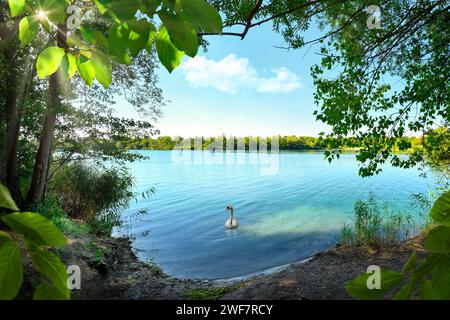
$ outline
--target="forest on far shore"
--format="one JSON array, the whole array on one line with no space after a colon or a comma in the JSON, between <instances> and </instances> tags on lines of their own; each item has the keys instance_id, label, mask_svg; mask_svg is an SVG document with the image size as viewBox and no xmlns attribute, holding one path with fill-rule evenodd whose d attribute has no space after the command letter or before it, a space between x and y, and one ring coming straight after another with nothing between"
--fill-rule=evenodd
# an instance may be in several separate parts
<instances>
[{"instance_id":1,"label":"forest on far shore","mask_svg":"<svg viewBox=\"0 0 450 320\"><path fill-rule=\"evenodd\" d=\"M136 150L168 150L179 149L187 146L190 140L192 149L196 149L197 142L202 140L202 149L205 149L213 143L219 141L222 137L224 149L233 149L225 146L234 146L234 151L245 146L245 150L249 150L251 144L259 145L260 140L264 141L270 150L273 137L245 136L247 137L229 137L225 136L217 137L201 137L189 138L165 136L158 137L153 137L133 139L118 142L117 147L121 149ZM362 147L368 142L361 139L352 137L339 139L305 136L288 135L290 136L278 136L279 140L279 150L316 150L339 149L343 150L350 149L357 149ZM438 132L433 131L423 137L404 137L398 140L395 151L412 152L423 149L424 145L429 136L437 136ZM233 144L231 139L235 139Z\"/></svg>"}]
</instances>

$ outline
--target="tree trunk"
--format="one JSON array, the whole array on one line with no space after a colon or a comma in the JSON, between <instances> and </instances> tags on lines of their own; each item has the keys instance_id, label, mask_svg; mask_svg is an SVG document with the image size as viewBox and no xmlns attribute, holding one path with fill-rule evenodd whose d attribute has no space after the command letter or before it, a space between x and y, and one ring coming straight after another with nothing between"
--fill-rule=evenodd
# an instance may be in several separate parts
<instances>
[{"instance_id":1,"label":"tree trunk","mask_svg":"<svg viewBox=\"0 0 450 320\"><path fill-rule=\"evenodd\" d=\"M17 104L18 80L15 62L16 50L20 50L17 45L16 30L17 20L14 25L13 30L9 30L5 19L4 8L0 8L0 37L3 44L3 53L6 65L10 67L7 74L7 81L9 89L6 93L5 101L6 134L5 141L6 148L5 160L5 164L3 168L5 170L4 181L12 196L19 206L22 201L22 197L20 192L17 167L17 150L19 130Z\"/></svg>"},{"instance_id":2,"label":"tree trunk","mask_svg":"<svg viewBox=\"0 0 450 320\"><path fill-rule=\"evenodd\" d=\"M51 153L52 144L55 130L56 116L61 103L60 94L60 80L57 72L50 76L48 92L49 93L48 102L39 148L36 157L32 180L27 196L27 207L33 208L32 207L43 198L46 187L46 181L48 169L48 164ZM65 48L66 44L65 43L66 25L57 25L60 32L57 36L57 45L60 47Z\"/></svg>"},{"instance_id":3,"label":"tree trunk","mask_svg":"<svg viewBox=\"0 0 450 320\"><path fill-rule=\"evenodd\" d=\"M15 201L20 205L22 199L19 187L17 165L17 154L18 136L19 130L17 112L17 102L16 91L12 89L12 88L16 88L16 83L12 85L10 92L9 90L6 101L6 119L7 123L6 134L6 185ZM11 76L9 80L13 78L16 80L16 76Z\"/></svg>"},{"instance_id":4,"label":"tree trunk","mask_svg":"<svg viewBox=\"0 0 450 320\"><path fill-rule=\"evenodd\" d=\"M57 72L50 77L49 84L49 98L39 147L36 157L32 180L27 197L27 205L32 208L38 201L42 199L44 191L48 167L48 160L50 155L56 120L56 110L60 103L59 92L58 77Z\"/></svg>"}]
</instances>

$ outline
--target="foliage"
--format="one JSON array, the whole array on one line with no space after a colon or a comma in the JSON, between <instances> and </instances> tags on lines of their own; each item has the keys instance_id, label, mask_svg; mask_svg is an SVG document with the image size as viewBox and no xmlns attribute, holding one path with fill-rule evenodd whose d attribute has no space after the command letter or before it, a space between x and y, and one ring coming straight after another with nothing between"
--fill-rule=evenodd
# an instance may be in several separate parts
<instances>
[{"instance_id":1,"label":"foliage","mask_svg":"<svg viewBox=\"0 0 450 320\"><path fill-rule=\"evenodd\" d=\"M58 198L61 204L62 209L67 213L69 217L82 220L87 222L96 230L110 229L115 226L120 224L120 210L127 206L130 200L135 196L131 190L133 183L133 179L126 169L110 168L97 169L96 167L80 161L76 161L66 166L56 174L49 187L49 192Z\"/></svg>"},{"instance_id":2,"label":"foliage","mask_svg":"<svg viewBox=\"0 0 450 320\"><path fill-rule=\"evenodd\" d=\"M89 243L86 243L85 247L93 253L94 257L94 262L93 260L94 265L98 267L99 266L103 263L105 262L105 256L108 252L108 249L105 249L96 245L96 244L92 242L87 242Z\"/></svg>"},{"instance_id":3,"label":"foliage","mask_svg":"<svg viewBox=\"0 0 450 320\"><path fill-rule=\"evenodd\" d=\"M87 223L90 229L95 232L104 235L109 235L114 227L121 225L121 211L126 208L131 200L141 198L147 198L156 191L151 187L141 193L135 193L131 191L134 185L134 179L125 167L121 168L114 166L104 166L99 163L92 164L92 162L80 161L75 161L65 166L55 174L54 178L49 185L49 191L50 199L57 199L58 208L71 219L77 219Z\"/></svg>"},{"instance_id":4,"label":"foliage","mask_svg":"<svg viewBox=\"0 0 450 320\"><path fill-rule=\"evenodd\" d=\"M66 240L64 236L52 222L41 215L30 212L17 212L19 211L16 205L11 199L9 192L4 186L0 184L0 206L2 207L0 215L0 299L11 299L15 298L22 284L23 279L22 252L24 245L30 257L34 267L42 276L41 282L37 287L34 294L34 299L70 299L70 292L67 286L67 271L65 266L57 255L46 249L49 247L57 247L65 244Z\"/></svg>"},{"instance_id":5,"label":"foliage","mask_svg":"<svg viewBox=\"0 0 450 320\"><path fill-rule=\"evenodd\" d=\"M292 135L290 136L278 136L278 146L280 150L322 150L327 149L356 150L364 144L356 138L349 138L337 140L332 138L328 138L324 139L319 137L297 136ZM116 143L117 148L131 150L171 150L180 148L180 144L184 142L182 137L161 136L156 138L146 137L148 138L135 138L127 140L121 140ZM239 145L245 146L245 149L248 150L251 143L258 145L261 140L265 139L267 143L267 148L271 147L273 138L269 137L250 137L231 137L235 140L229 142L234 142L235 151ZM403 153L412 152L421 145L418 138L409 137L402 140L407 141L411 148L402 150ZM226 137L201 137L202 141L202 148L205 149L212 143L223 139L226 145L226 139L231 139ZM194 138L188 138L185 140L190 140L192 150L196 147Z\"/></svg>"},{"instance_id":6,"label":"foliage","mask_svg":"<svg viewBox=\"0 0 450 320\"><path fill-rule=\"evenodd\" d=\"M321 135L339 140L352 136L357 138L363 143L356 158L361 163L360 176L368 176L381 172L381 164L387 162L396 167L409 168L424 160L424 154L419 150L405 158L393 154L394 146L405 135L423 135L437 127L448 128L450 97L450 67L448 63L450 26L447 22L450 14L448 0L405 1L401 0L368 2L364 1L305 0L295 1L286 0L256 1L229 1L211 0L210 2L224 14L224 25L231 29L222 33L243 38L254 28L266 23L272 23L273 30L281 34L286 42L285 50L305 48L306 52L314 51L323 58L320 63L312 67L311 72L315 87L314 99L319 109L315 113L317 121L322 121L331 128L331 133ZM379 28L369 28L368 23L373 17L368 10L368 5L378 5L381 17ZM324 35L306 41L307 30L314 26ZM339 149L325 154L330 161L339 156ZM234 32L239 26L243 32ZM449 140L442 141L448 146ZM409 146L399 145L400 149Z\"/></svg>"},{"instance_id":7,"label":"foliage","mask_svg":"<svg viewBox=\"0 0 450 320\"><path fill-rule=\"evenodd\" d=\"M219 13L204 0L186 0L172 1L154 0L146 2L114 0L105 1L94 1L96 6L96 14L100 13L109 24L109 30L96 29L91 26L82 25L79 31L64 36L65 48L50 46L41 51L37 60L36 69L40 78L50 76L60 68L62 72L70 78L77 72L87 85L92 85L94 78L106 88L112 83L112 61L128 65L143 49L151 53L154 43L161 63L171 72L178 66L184 53L190 56L196 56L198 45L197 32L222 32L222 21ZM67 19L67 9L68 3L64 1L43 0L38 3L19 0L8 0L12 17L23 15L20 31L22 45L26 45L32 42L38 33L39 24L45 32L52 34L62 32L60 27ZM162 23L158 30L152 21L156 15ZM56 32L53 26L57 26L60 30Z\"/></svg>"},{"instance_id":8,"label":"foliage","mask_svg":"<svg viewBox=\"0 0 450 320\"><path fill-rule=\"evenodd\" d=\"M433 168L440 174L440 178L443 183L444 187L449 187L450 173L450 130L447 126L443 128L438 128L430 132L426 137L424 148L427 155L427 161L429 165Z\"/></svg>"},{"instance_id":9,"label":"foliage","mask_svg":"<svg viewBox=\"0 0 450 320\"><path fill-rule=\"evenodd\" d=\"M115 116L113 107L117 93L126 91L129 103L144 116L159 117L159 107L165 103L160 89L156 87L157 80L154 73L155 65L150 61L145 62L145 57L138 57L131 66L121 66L117 72L113 71L115 82L107 90L94 84L89 88L79 82L75 82L75 88L71 94L74 98L67 97L66 102L60 109L56 119L55 134L53 141L53 148L56 152L52 155L48 177L48 182L62 167L75 160L85 159L114 161L118 164L122 164L127 161L134 161L143 157L138 155L129 153L117 147L119 143L130 139L145 138L157 133L152 124L146 121L120 118ZM42 127L35 124L44 122L44 115L45 95L39 92L40 88L36 79L33 83L32 91L25 101L21 109L20 132L18 139L18 163L19 183L22 188L21 193L25 195L30 184L36 155L41 137ZM145 98L138 92L145 93Z\"/></svg>"},{"instance_id":10,"label":"foliage","mask_svg":"<svg viewBox=\"0 0 450 320\"><path fill-rule=\"evenodd\" d=\"M61 207L60 201L57 197L52 194L48 194L43 200L38 203L36 207L36 211L51 221L65 234L78 235L89 232L92 228L87 224L80 222L82 221L77 222L69 218L66 213Z\"/></svg>"},{"instance_id":11,"label":"foliage","mask_svg":"<svg viewBox=\"0 0 450 320\"><path fill-rule=\"evenodd\" d=\"M105 236L110 236L114 228L120 226L122 223L122 218L119 211L110 211L104 212L99 214L94 218L88 222L91 229L94 233Z\"/></svg>"},{"instance_id":12,"label":"foliage","mask_svg":"<svg viewBox=\"0 0 450 320\"><path fill-rule=\"evenodd\" d=\"M450 277L449 275L450 263L450 191L445 191L434 204L430 212L430 215L436 225L428 234L425 239L425 249L428 255L418 264L415 251L405 264L401 272L387 271L382 271L381 276L382 281L381 290L369 290L366 285L366 281L368 274L361 275L356 278L347 284L346 288L349 293L355 297L361 299L377 299L382 297L388 292L395 288L406 279L407 281L401 288L395 290L394 299L405 300L411 299L417 291L420 297L425 300L444 299L450 299ZM390 280L395 278L395 282Z\"/></svg>"},{"instance_id":13,"label":"foliage","mask_svg":"<svg viewBox=\"0 0 450 320\"><path fill-rule=\"evenodd\" d=\"M450 32L447 22L449 12L447 1L424 1L411 3L399 1L383 7L381 28L372 30L366 28L366 15L356 18L349 24L347 18L342 18L342 14L350 16L358 15L361 6L355 1L349 1L340 13L329 13L327 18L334 25L332 30L343 29L329 39L321 49L323 57L321 64L311 68L316 88L315 99L321 110L316 112L317 119L332 127L331 137L342 138L351 134L365 142L357 158L363 165L360 169L361 176L370 176L381 171L380 164L387 162L396 167L408 168L425 159L422 152L416 152L405 158L393 155L390 151L398 139L405 136L406 132L422 135L437 126L448 127L450 97L449 84L450 69L446 60L450 53L449 46L445 44ZM327 70L341 70L340 74L332 79L326 77ZM383 80L388 77L394 80L387 83ZM402 85L394 84L401 79ZM331 159L336 154L330 154Z\"/></svg>"},{"instance_id":14,"label":"foliage","mask_svg":"<svg viewBox=\"0 0 450 320\"><path fill-rule=\"evenodd\" d=\"M410 215L399 212L394 212L388 208L387 204L381 207L371 193L367 201L357 200L354 206L354 214L352 226L346 224L340 229L339 241L342 245L351 246L363 246L388 247L397 244L402 240L406 239L409 235L409 230L412 223L412 219Z\"/></svg>"},{"instance_id":15,"label":"foliage","mask_svg":"<svg viewBox=\"0 0 450 320\"><path fill-rule=\"evenodd\" d=\"M203 0L173 2L165 0L138 1L126 2L119 0L93 1L59 1L49 0L35 1L10 0L2 2L0 9L0 36L1 40L0 61L2 68L0 75L1 105L0 116L8 121L0 124L0 135L7 143L0 146L0 179L6 182L16 202L31 208L44 196L46 185L55 172L48 172L47 157L58 147L64 157L57 159L56 170L72 160L74 155L121 160L132 160L140 157L120 151L109 141L122 139L125 134L135 137L136 130L144 137L154 134L153 128L148 122L120 119L113 116L110 107L120 95L142 116L151 116L154 120L161 115L160 108L165 103L154 72L157 65L153 56L158 54L161 62L170 70L177 66L184 53L194 55L198 46L197 32L220 32L222 27L220 14ZM87 83L90 87L82 86L80 82ZM77 11L72 16L74 5ZM172 56L177 56L177 61L173 61ZM194 38L185 36L195 34Z\"/></svg>"}]
</instances>

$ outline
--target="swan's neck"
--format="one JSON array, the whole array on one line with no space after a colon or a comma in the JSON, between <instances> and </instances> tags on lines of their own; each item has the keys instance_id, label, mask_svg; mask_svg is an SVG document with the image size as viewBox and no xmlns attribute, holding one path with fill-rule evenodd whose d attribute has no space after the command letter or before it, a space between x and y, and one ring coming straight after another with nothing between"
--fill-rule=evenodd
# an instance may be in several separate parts
<instances>
[{"instance_id":1,"label":"swan's neck","mask_svg":"<svg viewBox=\"0 0 450 320\"><path fill-rule=\"evenodd\" d=\"M230 211L230 220L231 226L233 224L234 212L232 208Z\"/></svg>"}]
</instances>

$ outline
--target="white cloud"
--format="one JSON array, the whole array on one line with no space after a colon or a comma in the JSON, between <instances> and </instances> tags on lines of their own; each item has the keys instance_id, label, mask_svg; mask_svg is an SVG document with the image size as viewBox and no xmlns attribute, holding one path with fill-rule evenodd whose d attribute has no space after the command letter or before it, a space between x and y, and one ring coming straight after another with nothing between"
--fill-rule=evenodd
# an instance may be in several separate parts
<instances>
[{"instance_id":1,"label":"white cloud","mask_svg":"<svg viewBox=\"0 0 450 320\"><path fill-rule=\"evenodd\" d=\"M298 76L285 67L277 68L271 70L275 75L271 77L264 77L259 75L256 69L251 66L248 58L238 58L234 53L229 55L218 61L208 59L202 55L188 60L182 64L180 68L185 74L185 78L194 88L203 87L212 87L224 92L233 94L237 93L240 89L255 90L262 93L285 93L293 91L303 87Z\"/></svg>"},{"instance_id":2,"label":"white cloud","mask_svg":"<svg viewBox=\"0 0 450 320\"><path fill-rule=\"evenodd\" d=\"M276 77L266 78L260 78L259 83L257 89L258 92L283 93L291 92L303 87L303 86L298 75L295 74L285 67L274 69L271 70L276 74Z\"/></svg>"}]
</instances>

